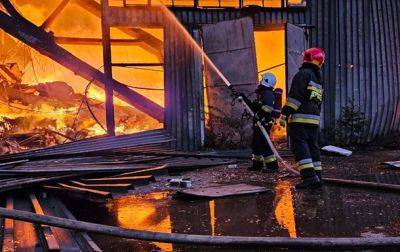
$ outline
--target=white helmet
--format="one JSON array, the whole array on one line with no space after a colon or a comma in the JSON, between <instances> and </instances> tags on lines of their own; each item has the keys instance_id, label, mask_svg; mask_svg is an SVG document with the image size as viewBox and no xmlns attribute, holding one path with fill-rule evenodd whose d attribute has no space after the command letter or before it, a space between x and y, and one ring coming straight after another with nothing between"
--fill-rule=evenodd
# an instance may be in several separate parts
<instances>
[{"instance_id":1,"label":"white helmet","mask_svg":"<svg viewBox=\"0 0 400 252\"><path fill-rule=\"evenodd\" d=\"M267 72L269 73L266 73L262 74L262 78L260 82L260 85L267 87L274 88L276 84L277 80L274 74Z\"/></svg>"}]
</instances>

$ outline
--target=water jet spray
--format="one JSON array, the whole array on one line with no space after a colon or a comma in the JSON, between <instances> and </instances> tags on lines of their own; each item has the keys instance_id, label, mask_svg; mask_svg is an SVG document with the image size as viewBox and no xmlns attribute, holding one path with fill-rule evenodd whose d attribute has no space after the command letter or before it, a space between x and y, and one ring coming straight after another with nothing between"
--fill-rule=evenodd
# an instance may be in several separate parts
<instances>
[{"instance_id":1,"label":"water jet spray","mask_svg":"<svg viewBox=\"0 0 400 252\"><path fill-rule=\"evenodd\" d=\"M193 38L172 12L160 1L159 2L160 6L162 10L165 14L165 17L174 22L180 30L184 35L184 36L189 42L194 47L195 51L203 56L204 60L211 68L221 79L228 88L229 88L233 95L235 97L239 100L249 114L254 117L254 113L250 106L245 101L245 97L241 97L244 95L238 93L230 82L215 65L212 61L206 54L197 42ZM257 126L259 127L272 150L277 159L281 162L286 170L296 175L299 175L299 172L291 167L279 154L271 140L265 128L260 121L257 121Z\"/></svg>"}]
</instances>

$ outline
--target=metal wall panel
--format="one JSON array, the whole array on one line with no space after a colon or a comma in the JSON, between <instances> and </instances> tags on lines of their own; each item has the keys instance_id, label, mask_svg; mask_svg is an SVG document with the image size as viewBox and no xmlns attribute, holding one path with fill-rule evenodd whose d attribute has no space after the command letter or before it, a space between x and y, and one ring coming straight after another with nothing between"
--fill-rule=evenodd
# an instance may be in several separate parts
<instances>
[{"instance_id":1,"label":"metal wall panel","mask_svg":"<svg viewBox=\"0 0 400 252\"><path fill-rule=\"evenodd\" d=\"M165 89L165 106L164 127L171 135L175 140L172 147L181 150L196 150L201 147L204 124L203 84L201 58L199 54L195 52L194 47L187 42L187 39L177 26L166 19L164 25L164 69L165 73L164 77ZM197 37L198 31L193 31L192 36Z\"/></svg>"},{"instance_id":2,"label":"metal wall panel","mask_svg":"<svg viewBox=\"0 0 400 252\"><path fill-rule=\"evenodd\" d=\"M254 33L252 21L249 17L230 21L220 22L217 24L203 26L203 47L205 52L216 66L235 89L238 92L246 94L249 98L254 99L254 91L257 86L258 82L257 64L255 48ZM232 92L211 66L206 64L205 68L207 92L209 107L210 126L214 134L218 136L228 136L233 133L232 138L239 138L238 132L227 132L226 124L224 123L226 118L238 123L242 120L243 108L239 106L231 106L232 98ZM244 126L246 132L251 132L252 124L249 120ZM245 134L247 138L251 134Z\"/></svg>"},{"instance_id":3,"label":"metal wall panel","mask_svg":"<svg viewBox=\"0 0 400 252\"><path fill-rule=\"evenodd\" d=\"M214 23L246 16L252 17L255 26L287 23L312 25L316 27L310 30L310 45L325 48L327 55L327 61L324 69L325 91L325 98L323 109L324 127L333 126L336 120L340 117L342 108L351 98L366 115L370 122L361 142L366 142L395 131L400 131L400 95L399 91L400 61L400 14L400 1L396 0L308 0L308 6L304 8L280 9L262 9L258 8L236 9L211 9L171 8L177 17L188 27L198 25Z\"/></svg>"}]
</instances>

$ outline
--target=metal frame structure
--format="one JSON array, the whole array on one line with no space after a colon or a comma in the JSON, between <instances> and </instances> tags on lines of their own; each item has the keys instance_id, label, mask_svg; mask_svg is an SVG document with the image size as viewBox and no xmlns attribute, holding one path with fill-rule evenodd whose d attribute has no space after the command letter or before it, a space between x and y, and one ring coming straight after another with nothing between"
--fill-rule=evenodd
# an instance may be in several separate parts
<instances>
[{"instance_id":1,"label":"metal frame structure","mask_svg":"<svg viewBox=\"0 0 400 252\"><path fill-rule=\"evenodd\" d=\"M169 7L173 13L197 40L201 42L201 26L244 17L251 17L255 28L270 26L280 26L287 23L295 24L304 27L312 27L309 32L310 45L324 48L327 54L327 61L323 72L325 81L325 101L323 105L323 127L328 128L334 126L348 100L352 99L357 107L365 114L370 123L360 138L360 142L366 142L400 130L400 89L398 85L400 73L400 34L399 17L400 5L397 0L308 0L305 8L263 8L255 7L233 8L213 8ZM165 110L154 102L130 89L125 85L114 80L113 87L116 95L147 114L162 122L166 116L164 127L176 140L178 149L197 149L201 146L197 132L193 135L193 129L199 128L201 115L198 110L202 106L200 90L202 80L201 59L194 57L193 48L184 45L184 40L174 35L174 28L165 23L155 6L129 6L125 7L109 7L109 13L115 18L109 21L110 26L117 25L119 29L134 39L127 41L109 41L111 42L138 45L157 56L165 67L165 88L166 106ZM89 80L94 80L94 84L104 88L110 79L105 74L95 69L59 46L56 42L81 43L100 43L99 38L56 38L45 30L56 19L59 12L70 2L75 3L96 16L101 18L101 5L94 0L64 0L40 27L31 23L20 15L11 4L9 0L0 0L8 13L0 10L0 27L13 36L81 76ZM142 29L136 27L148 26L152 24L162 25L164 29L164 43ZM199 93L194 98L193 90Z\"/></svg>"},{"instance_id":2,"label":"metal frame structure","mask_svg":"<svg viewBox=\"0 0 400 252\"><path fill-rule=\"evenodd\" d=\"M110 27L108 21L108 11L109 5L108 0L101 0L102 12L101 18L102 32L103 55L103 59L104 73L106 77L105 93L106 99L106 117L107 133L110 137L115 135L115 121L114 114L113 93L114 91L112 79L113 79L112 73L111 44Z\"/></svg>"},{"instance_id":3,"label":"metal frame structure","mask_svg":"<svg viewBox=\"0 0 400 252\"><path fill-rule=\"evenodd\" d=\"M272 7L266 4L265 0L259 0L259 4L246 5L244 0L236 0L236 4L232 0L233 4L225 5L222 1L224 0L214 0L219 3L215 5L201 5L199 0L193 0L193 4L176 4L175 1L177 0L162 0L163 4L169 7L177 7L208 8L233 8L231 7L241 8L249 6L256 6L266 8L280 8L305 7L307 0L303 0L298 4L291 3L290 0L281 0L281 3L279 7ZM122 6L135 6L142 5L144 4L135 3L135 1L122 0ZM160 0L147 0L146 5L158 4Z\"/></svg>"},{"instance_id":4,"label":"metal frame structure","mask_svg":"<svg viewBox=\"0 0 400 252\"><path fill-rule=\"evenodd\" d=\"M110 66L104 66L108 69L103 73L73 55L58 45L56 41L65 40L60 42L80 42L81 44L99 42L103 39L90 39L80 38L76 39L70 38L55 38L52 33L47 32L44 28L49 27L65 7L70 1L65 0L55 9L40 27L35 25L23 17L14 7L9 0L1 0L0 2L4 7L8 13L0 11L0 28L16 38L57 62L96 85L107 89L107 106L108 116L107 125L109 129L108 135L113 135L115 127L113 123L112 95L112 90L116 91L116 96L156 119L162 123L164 115L164 109L154 102L131 89L127 86L113 79L110 73ZM116 41L123 43L135 43L162 58L162 42L141 29L137 28L120 28L126 33L136 38L134 41ZM80 6L97 16L101 16L101 6L94 0L79 1ZM110 56L110 49L106 48L105 55L105 64ZM104 32L107 33L107 28Z\"/></svg>"}]
</instances>

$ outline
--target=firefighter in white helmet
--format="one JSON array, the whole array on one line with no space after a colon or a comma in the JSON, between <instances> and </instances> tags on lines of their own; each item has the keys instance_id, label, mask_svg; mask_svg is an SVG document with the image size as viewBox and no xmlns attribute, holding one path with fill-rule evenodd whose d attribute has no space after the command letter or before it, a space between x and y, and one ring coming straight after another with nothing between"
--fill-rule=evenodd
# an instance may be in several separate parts
<instances>
[{"instance_id":1,"label":"firefighter in white helmet","mask_svg":"<svg viewBox=\"0 0 400 252\"><path fill-rule=\"evenodd\" d=\"M276 98L281 99L282 91L281 89L274 89L277 81L275 75L271 73L264 73L260 82L256 90L257 99L251 104L255 112L253 130L252 155L252 165L249 170L269 172L274 172L278 170L278 163L276 158L267 141L256 123L258 120L262 123L267 131L269 133L276 119L280 117L281 107L281 101L277 101Z\"/></svg>"}]
</instances>

